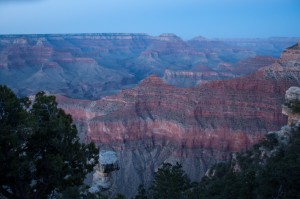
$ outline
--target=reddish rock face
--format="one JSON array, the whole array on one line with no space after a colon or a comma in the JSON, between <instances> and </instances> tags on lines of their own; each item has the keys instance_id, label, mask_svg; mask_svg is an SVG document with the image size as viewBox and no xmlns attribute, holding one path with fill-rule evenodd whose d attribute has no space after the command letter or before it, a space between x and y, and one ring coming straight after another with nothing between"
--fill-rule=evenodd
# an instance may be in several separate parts
<instances>
[{"instance_id":1,"label":"reddish rock face","mask_svg":"<svg viewBox=\"0 0 300 199\"><path fill-rule=\"evenodd\" d=\"M152 76L142 81L136 88L123 91L117 95L103 98L97 101L78 101L58 96L57 98L61 107L75 118L75 121L81 123L81 129L85 131L85 141L93 141L102 147L110 147L118 151L121 171L115 176L116 180L115 185L117 190L131 196L135 191L134 187L122 188L121 184L132 178L136 180L133 186L149 182L155 169L164 161L172 162L177 161L181 162L193 180L199 180L209 166L216 162L229 158L231 152L235 152L247 149L259 141L269 131L278 129L286 123L286 117L281 114L281 106L284 100L285 91L291 86L299 85L300 75L300 51L298 45L285 51L277 62L270 66L260 69L257 73L244 77L206 83L194 88L178 88L167 84L160 78Z\"/></svg>"},{"instance_id":2,"label":"reddish rock face","mask_svg":"<svg viewBox=\"0 0 300 199\"><path fill-rule=\"evenodd\" d=\"M126 90L115 96L102 98L102 100L90 102L86 101L73 106L74 100L70 102L66 98L58 97L59 104L69 113L73 115L74 119L86 122L87 133L86 140L93 141L99 144L120 143L146 139L167 139L176 145L186 148L203 148L230 151L238 151L250 147L260 139L269 130L274 130L285 123L285 119L281 114L281 105L285 90L294 82L288 81L276 86L279 83L272 80L261 79L254 76L224 81L217 81L205 84L197 88L190 89L178 88L166 84L158 77L152 76L141 82L139 86L131 90Z\"/></svg>"},{"instance_id":3,"label":"reddish rock face","mask_svg":"<svg viewBox=\"0 0 300 199\"><path fill-rule=\"evenodd\" d=\"M209 81L216 80L224 80L242 76L248 75L255 72L262 67L268 66L275 63L276 59L272 57L264 56L257 56L257 57L245 59L235 64L223 63L218 64L218 69L214 70L210 68L203 66L198 66L194 67L192 71L179 71L165 70L163 78L168 84L175 85L179 87L192 87Z\"/></svg>"},{"instance_id":4,"label":"reddish rock face","mask_svg":"<svg viewBox=\"0 0 300 199\"><path fill-rule=\"evenodd\" d=\"M269 45L260 46L261 40L252 41L251 46L258 46L250 50L239 46L240 41L236 41L234 45L221 41L215 41L198 38L190 41L184 41L175 35L169 34L163 34L159 36L150 36L146 34L70 34L66 35L62 34L47 34L43 35L0 35L0 84L5 84L12 88L18 95L23 96L31 95L41 90L46 90L52 94L56 94L61 93L72 98L89 99L98 99L102 97L118 93L122 89L134 87L138 82L151 74L162 76L166 68L175 71L192 71L200 65L204 65L209 68L216 68L220 65L226 66L246 58L252 57L260 54L261 48L267 52L273 56L277 56L276 52L281 51L295 42L296 38L284 38L282 42L279 40L272 41L268 39L264 40Z\"/></svg>"},{"instance_id":5,"label":"reddish rock face","mask_svg":"<svg viewBox=\"0 0 300 199\"><path fill-rule=\"evenodd\" d=\"M166 84L160 77L152 76L142 81L136 88L123 91L117 95L106 97L97 101L79 101L57 96L61 106L77 120L85 121L88 129L86 139L100 143L125 142L151 138L157 139L166 138L183 147L194 148L214 148L220 150L239 151L252 145L264 135L267 131L276 129L285 123L285 119L281 114L281 106L285 90L292 85L297 85L300 69L294 65L300 62L300 55L299 50L287 49L275 64L264 68L252 75L224 81L222 80L209 82L194 88L180 88ZM293 72L295 76L288 76ZM223 144L218 144L221 139Z\"/></svg>"},{"instance_id":6,"label":"reddish rock face","mask_svg":"<svg viewBox=\"0 0 300 199\"><path fill-rule=\"evenodd\" d=\"M248 74L256 72L256 70L260 69L261 67L265 67L275 63L276 59L274 57L264 56L257 56L253 58L249 58L240 61L235 64L234 67L228 68L230 69L228 70L237 75L248 75ZM225 69L226 71L226 68Z\"/></svg>"}]
</instances>

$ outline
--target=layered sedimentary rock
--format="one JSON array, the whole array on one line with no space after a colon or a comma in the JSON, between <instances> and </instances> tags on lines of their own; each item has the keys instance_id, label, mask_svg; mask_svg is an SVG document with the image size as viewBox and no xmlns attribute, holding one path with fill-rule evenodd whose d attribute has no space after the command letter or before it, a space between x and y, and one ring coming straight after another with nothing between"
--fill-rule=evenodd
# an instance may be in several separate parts
<instances>
[{"instance_id":1,"label":"layered sedimentary rock","mask_svg":"<svg viewBox=\"0 0 300 199\"><path fill-rule=\"evenodd\" d=\"M212 69L208 67L202 66L198 66L194 67L192 71L179 71L165 70L163 78L166 82L166 83L178 86L179 87L192 87L209 81L216 80L224 80L247 75L255 72L262 67L268 66L274 63L276 60L275 58L267 56L258 56L253 58L249 58L240 61L234 64L224 63L219 63L217 69Z\"/></svg>"},{"instance_id":2,"label":"layered sedimentary rock","mask_svg":"<svg viewBox=\"0 0 300 199\"><path fill-rule=\"evenodd\" d=\"M285 102L283 106L282 107L282 114L286 115L288 118L288 125L283 126L279 131L272 131L267 133L269 134L273 134L277 140L279 144L276 148L271 151L267 149L263 149L261 150L265 150L265 154L269 157L273 155L277 150L277 154L281 148L279 148L283 145L287 145L289 144L291 139L293 139L293 134L297 131L298 131L300 124L300 111L299 107L300 97L300 87L291 87L286 91L285 98ZM299 108L295 110L295 106Z\"/></svg>"},{"instance_id":3,"label":"layered sedimentary rock","mask_svg":"<svg viewBox=\"0 0 300 199\"><path fill-rule=\"evenodd\" d=\"M287 118L281 114L281 105L284 100L284 93L290 86L299 85L300 75L300 54L299 45L296 45L284 51L278 61L270 66L262 68L255 73L245 77L208 82L194 88L180 88L166 84L160 77L152 76L142 81L136 88L125 90L116 95L104 98L97 101L78 101L58 96L59 105L73 116L84 136L85 142L93 141L103 148L113 149L117 151L120 169L114 176L115 181L113 187L119 192L131 196L135 193L139 184L148 185L152 179L154 171L165 161L173 163L179 161L192 180L199 180L211 164L230 158L231 153L244 150L261 140L268 131L277 129L287 122ZM123 186L129 181L134 183Z\"/></svg>"},{"instance_id":4,"label":"layered sedimentary rock","mask_svg":"<svg viewBox=\"0 0 300 199\"><path fill-rule=\"evenodd\" d=\"M262 67L265 67L275 63L276 59L274 57L266 56L255 56L257 57L249 58L245 59L240 61L233 65L233 67L223 67L225 68L222 70L227 70L239 76L242 76L250 74L255 72Z\"/></svg>"},{"instance_id":5,"label":"layered sedimentary rock","mask_svg":"<svg viewBox=\"0 0 300 199\"><path fill-rule=\"evenodd\" d=\"M46 90L53 94L61 93L72 98L92 99L96 99L116 93L122 89L134 87L138 82L151 74L162 76L165 70L168 69L175 71L193 71L195 66L204 65L217 70L219 63L230 64L252 56L261 55L253 48L249 50L239 46L226 43L222 41L217 41L198 39L188 41L184 41L175 35L171 34L163 34L159 36L150 36L146 34L81 34L57 35L52 34L48 35L0 35L0 84L5 84L12 88L17 94L22 96L35 94L37 91ZM281 50L295 42L295 38L285 38L282 43L286 46L281 48ZM261 39L256 44L258 49L265 48L260 46ZM263 53L269 52L272 55L268 47ZM271 44L277 47L275 39Z\"/></svg>"},{"instance_id":6,"label":"layered sedimentary rock","mask_svg":"<svg viewBox=\"0 0 300 199\"><path fill-rule=\"evenodd\" d=\"M282 37L271 37L266 39L244 38L236 39L238 38L232 39L225 39L223 40L225 44L230 45L237 46L243 49L248 49L246 50L252 51L254 48L258 54L263 54L268 56L272 55L276 55L279 57L281 54L282 50L280 50L282 47L285 48L286 39ZM276 40L276 44L274 43Z\"/></svg>"},{"instance_id":7,"label":"layered sedimentary rock","mask_svg":"<svg viewBox=\"0 0 300 199\"><path fill-rule=\"evenodd\" d=\"M167 84L175 85L179 87L192 87L200 84L207 81L212 80L216 80L225 79L224 76L228 78L232 78L236 76L234 74L217 72L212 70L200 72L188 71L177 71L165 70L165 72L163 78Z\"/></svg>"}]
</instances>

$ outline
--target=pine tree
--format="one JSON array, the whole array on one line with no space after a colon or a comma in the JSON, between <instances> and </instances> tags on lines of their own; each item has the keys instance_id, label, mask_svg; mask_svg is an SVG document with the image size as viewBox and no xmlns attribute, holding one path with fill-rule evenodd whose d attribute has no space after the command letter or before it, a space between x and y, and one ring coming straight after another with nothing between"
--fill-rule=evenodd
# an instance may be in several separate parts
<instances>
[{"instance_id":1,"label":"pine tree","mask_svg":"<svg viewBox=\"0 0 300 199\"><path fill-rule=\"evenodd\" d=\"M190 186L190 181L189 179L182 169L182 166L178 163L175 164L177 165L172 165L169 163L164 163L161 168L159 168L155 175L153 184L151 188L152 192L152 197L155 198L174 199L178 199L182 197L184 191L188 189Z\"/></svg>"},{"instance_id":2,"label":"pine tree","mask_svg":"<svg viewBox=\"0 0 300 199\"><path fill-rule=\"evenodd\" d=\"M0 86L0 155L1 168L0 175L0 193L7 198L46 198L55 193L59 193L69 187L79 186L83 184L83 181L87 173L91 172L98 159L98 152L93 143L91 144L81 144L77 135L77 130L70 115L65 114L63 110L58 108L54 96L48 96L43 92L37 93L31 105L28 98L20 99L6 86Z\"/></svg>"},{"instance_id":3,"label":"pine tree","mask_svg":"<svg viewBox=\"0 0 300 199\"><path fill-rule=\"evenodd\" d=\"M147 199L147 193L143 185L139 185L138 189L138 193L135 197L135 199Z\"/></svg>"}]
</instances>

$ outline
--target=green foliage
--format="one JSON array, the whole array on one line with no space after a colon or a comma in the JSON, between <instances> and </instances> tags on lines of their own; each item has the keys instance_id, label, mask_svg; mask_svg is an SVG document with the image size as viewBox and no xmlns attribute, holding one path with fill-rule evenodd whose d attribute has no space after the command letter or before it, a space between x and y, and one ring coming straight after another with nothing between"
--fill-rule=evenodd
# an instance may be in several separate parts
<instances>
[{"instance_id":1,"label":"green foliage","mask_svg":"<svg viewBox=\"0 0 300 199\"><path fill-rule=\"evenodd\" d=\"M86 186L76 186L74 187L67 187L66 189L59 193L56 193L54 197L56 199L108 199L108 197L106 196L101 195L98 191L98 193L92 193L88 192L88 191Z\"/></svg>"},{"instance_id":2,"label":"green foliage","mask_svg":"<svg viewBox=\"0 0 300 199\"><path fill-rule=\"evenodd\" d=\"M251 149L245 152L237 154L235 158L228 162L219 163L213 166L208 173L208 175L203 177L199 183L190 183L189 180L179 164L173 165L167 163L162 166L155 174L154 180L149 190L145 190L143 186L139 186L138 193L135 199L157 198L204 199L248 199L257 198L261 199L274 198L282 199L295 198L300 198L300 191L299 187L300 177L300 127L293 126L290 141L287 145L280 144L279 137L275 134L268 134L265 139Z\"/></svg>"},{"instance_id":3,"label":"green foliage","mask_svg":"<svg viewBox=\"0 0 300 199\"><path fill-rule=\"evenodd\" d=\"M135 197L135 199L147 199L147 192L143 185L139 185L138 189L138 193Z\"/></svg>"},{"instance_id":4,"label":"green foliage","mask_svg":"<svg viewBox=\"0 0 300 199\"><path fill-rule=\"evenodd\" d=\"M166 199L168 198L172 199L181 198L183 194L183 192L189 188L190 186L190 181L189 179L182 169L182 166L178 163L174 164L176 165L172 165L169 163L164 163L161 168L160 167L156 173L155 172L154 181L152 187L151 186L152 194L153 198L162 198Z\"/></svg>"},{"instance_id":5,"label":"green foliage","mask_svg":"<svg viewBox=\"0 0 300 199\"><path fill-rule=\"evenodd\" d=\"M293 113L300 113L300 102L297 100L294 101L287 104L286 105L290 108L292 109Z\"/></svg>"},{"instance_id":6,"label":"green foliage","mask_svg":"<svg viewBox=\"0 0 300 199\"><path fill-rule=\"evenodd\" d=\"M299 198L300 196L299 184L300 180L300 129L298 128L293 134L291 141L287 147L282 149L273 157L269 159L266 165L259 174L257 179L258 183L258 187L255 191L259 197L270 198Z\"/></svg>"},{"instance_id":7,"label":"green foliage","mask_svg":"<svg viewBox=\"0 0 300 199\"><path fill-rule=\"evenodd\" d=\"M120 194L117 194L115 198L113 199L126 199L124 195Z\"/></svg>"},{"instance_id":8,"label":"green foliage","mask_svg":"<svg viewBox=\"0 0 300 199\"><path fill-rule=\"evenodd\" d=\"M272 149L276 146L278 145L278 141L275 134L267 134L266 137L267 138L263 140L258 144L261 146L266 147L266 148L271 150Z\"/></svg>"},{"instance_id":9,"label":"green foliage","mask_svg":"<svg viewBox=\"0 0 300 199\"><path fill-rule=\"evenodd\" d=\"M182 166L178 163L174 164L176 165L172 165L169 163L164 163L161 168L160 167L156 173L155 172L154 180L151 187L147 190L143 187L145 186L140 185L138 189L138 193L135 197L135 199L145 199L150 198L157 199L161 198L166 199L174 199L185 198L186 195L189 188L191 188L190 180L182 169Z\"/></svg>"},{"instance_id":10,"label":"green foliage","mask_svg":"<svg viewBox=\"0 0 300 199\"><path fill-rule=\"evenodd\" d=\"M300 131L298 127L292 134L292 138L287 147L280 146L275 135L268 135L267 138L260 143L251 150L238 155L235 161L220 164L213 167L210 177L204 177L198 185L190 191L190 198L230 199L259 198L280 198L284 199L293 198L300 198L299 181L300 183ZM271 157L263 157L260 150L261 146L270 150L276 150ZM238 171L233 169L235 164L239 164L240 170Z\"/></svg>"},{"instance_id":11,"label":"green foliage","mask_svg":"<svg viewBox=\"0 0 300 199\"><path fill-rule=\"evenodd\" d=\"M63 190L59 193L56 193L55 196L56 199L81 199L85 197L83 196L85 196L83 192L84 192L84 189L81 187L76 187L78 186L70 187L72 186L68 187Z\"/></svg>"},{"instance_id":12,"label":"green foliage","mask_svg":"<svg viewBox=\"0 0 300 199\"><path fill-rule=\"evenodd\" d=\"M37 93L32 105L28 98L20 99L9 89L5 86L0 86L0 161L2 164L0 171L0 193L7 198L46 198L51 194L61 192L72 187L81 186L86 174L92 171L98 157L98 151L93 144L81 144L77 135L77 131L70 115L65 114L63 110L58 108L54 96L47 96L42 92Z\"/></svg>"}]
</instances>

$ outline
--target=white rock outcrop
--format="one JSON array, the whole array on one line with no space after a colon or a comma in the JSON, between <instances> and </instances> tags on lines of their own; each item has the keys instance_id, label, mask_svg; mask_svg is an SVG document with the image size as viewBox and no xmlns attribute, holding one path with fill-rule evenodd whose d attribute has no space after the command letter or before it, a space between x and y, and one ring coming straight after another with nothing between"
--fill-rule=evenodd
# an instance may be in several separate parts
<instances>
[{"instance_id":1,"label":"white rock outcrop","mask_svg":"<svg viewBox=\"0 0 300 199\"><path fill-rule=\"evenodd\" d=\"M282 112L283 114L288 116L288 125L293 125L299 122L300 122L300 115L297 111L297 109L300 109L300 88L298 87L291 87L286 91L285 98L286 100L284 105L283 106Z\"/></svg>"},{"instance_id":2,"label":"white rock outcrop","mask_svg":"<svg viewBox=\"0 0 300 199\"><path fill-rule=\"evenodd\" d=\"M101 192L99 191L107 190L111 187L112 183L112 179L111 172L118 170L119 168L118 162L117 155L114 151L100 151L99 156L99 162L97 166L95 167L95 171L93 175L93 179L91 188L88 190L92 193Z\"/></svg>"}]
</instances>

